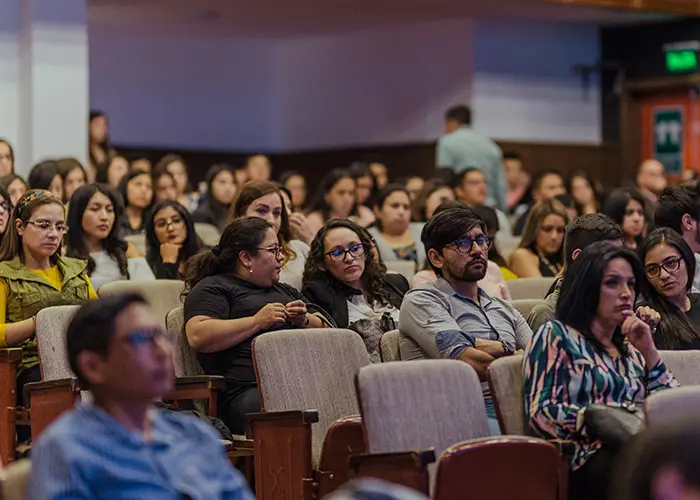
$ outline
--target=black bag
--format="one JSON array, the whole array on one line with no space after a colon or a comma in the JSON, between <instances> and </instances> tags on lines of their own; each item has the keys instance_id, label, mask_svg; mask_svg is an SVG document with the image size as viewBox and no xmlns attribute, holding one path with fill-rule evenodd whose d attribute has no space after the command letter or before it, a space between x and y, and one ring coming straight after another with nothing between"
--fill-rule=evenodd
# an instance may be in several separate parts
<instances>
[{"instance_id":1,"label":"black bag","mask_svg":"<svg viewBox=\"0 0 700 500\"><path fill-rule=\"evenodd\" d=\"M635 435L643 431L645 426L643 411L632 404L625 404L621 406L610 406L602 404L593 404L584 411L584 421L586 432L592 440L600 441L605 445L614 449L618 449L626 443Z\"/></svg>"}]
</instances>

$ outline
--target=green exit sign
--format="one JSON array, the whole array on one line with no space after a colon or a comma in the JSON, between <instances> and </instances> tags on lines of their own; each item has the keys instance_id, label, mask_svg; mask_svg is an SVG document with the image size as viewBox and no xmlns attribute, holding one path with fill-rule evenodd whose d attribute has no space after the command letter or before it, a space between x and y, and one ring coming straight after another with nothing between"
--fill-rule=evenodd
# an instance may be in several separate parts
<instances>
[{"instance_id":1,"label":"green exit sign","mask_svg":"<svg viewBox=\"0 0 700 500\"><path fill-rule=\"evenodd\" d=\"M686 73L698 71L698 63L697 52L693 50L674 50L666 52L666 67L668 72L673 73Z\"/></svg>"}]
</instances>

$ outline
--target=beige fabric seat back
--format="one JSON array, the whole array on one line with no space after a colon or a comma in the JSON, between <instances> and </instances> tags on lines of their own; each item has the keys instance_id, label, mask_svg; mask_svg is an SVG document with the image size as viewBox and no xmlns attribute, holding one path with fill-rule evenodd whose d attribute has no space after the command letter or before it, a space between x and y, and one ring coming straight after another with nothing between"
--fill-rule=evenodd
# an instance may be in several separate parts
<instances>
[{"instance_id":1,"label":"beige fabric seat back","mask_svg":"<svg viewBox=\"0 0 700 500\"><path fill-rule=\"evenodd\" d=\"M416 272L416 266L415 262L411 261L404 261L399 260L395 261L389 261L385 262L386 268L387 266L387 271L403 275L410 283L414 276Z\"/></svg>"},{"instance_id":2,"label":"beige fabric seat back","mask_svg":"<svg viewBox=\"0 0 700 500\"><path fill-rule=\"evenodd\" d=\"M429 355L425 352L415 340L399 332L399 347L400 359L407 361L431 359Z\"/></svg>"},{"instance_id":3,"label":"beige fabric seat back","mask_svg":"<svg viewBox=\"0 0 700 500\"><path fill-rule=\"evenodd\" d=\"M650 395L645 402L645 409L648 426L664 426L675 422L681 419L693 417L696 418L700 417L700 386L691 385L691 386L677 388L658 391Z\"/></svg>"},{"instance_id":4,"label":"beige fabric seat back","mask_svg":"<svg viewBox=\"0 0 700 500\"><path fill-rule=\"evenodd\" d=\"M139 282L124 280L107 283L101 287L98 294L101 296L117 293L133 292L140 293L146 300L152 309L155 316L162 326L165 327L165 323L166 315L172 310L183 304L181 296L184 289L184 282L177 280L159 280Z\"/></svg>"},{"instance_id":5,"label":"beige fabric seat back","mask_svg":"<svg viewBox=\"0 0 700 500\"><path fill-rule=\"evenodd\" d=\"M506 261L508 261L512 253L519 247L521 240L521 236L499 237L497 236L496 240L496 244L499 251Z\"/></svg>"},{"instance_id":6,"label":"beige fabric seat back","mask_svg":"<svg viewBox=\"0 0 700 500\"><path fill-rule=\"evenodd\" d=\"M540 300L544 299L548 291L554 282L556 278L519 278L521 279L510 280L506 282L510 292L513 301L524 299L536 299Z\"/></svg>"},{"instance_id":7,"label":"beige fabric seat back","mask_svg":"<svg viewBox=\"0 0 700 500\"><path fill-rule=\"evenodd\" d=\"M79 310L80 306L56 306L44 308L37 313L36 324L36 336L41 363L42 381L48 381L59 380L74 377L69 366L66 345L66 339L67 329L75 313Z\"/></svg>"},{"instance_id":8,"label":"beige fabric seat back","mask_svg":"<svg viewBox=\"0 0 700 500\"><path fill-rule=\"evenodd\" d=\"M125 236L125 240L129 243L133 244L142 256L146 256L146 239L145 232L141 234L129 235Z\"/></svg>"},{"instance_id":9,"label":"beige fabric seat back","mask_svg":"<svg viewBox=\"0 0 700 500\"><path fill-rule=\"evenodd\" d=\"M184 306L179 306L168 313L166 317L166 327L174 339L173 360L175 375L177 377L187 377L200 375L204 374L202 369L196 357L196 353L189 344L186 338L184 316Z\"/></svg>"},{"instance_id":10,"label":"beige fabric seat back","mask_svg":"<svg viewBox=\"0 0 700 500\"><path fill-rule=\"evenodd\" d=\"M453 360L421 360L409 363L385 363L362 367L357 380L357 390L369 453L390 453L434 448L437 457L450 446L463 440L490 436L481 385L475 370L466 363Z\"/></svg>"},{"instance_id":11,"label":"beige fabric seat back","mask_svg":"<svg viewBox=\"0 0 700 500\"><path fill-rule=\"evenodd\" d=\"M496 408L502 433L508 435L517 435L530 436L534 435L529 426L528 420L525 414L524 396L523 355L515 355L496 359L490 366L488 370L488 380L490 389Z\"/></svg>"},{"instance_id":12,"label":"beige fabric seat back","mask_svg":"<svg viewBox=\"0 0 700 500\"><path fill-rule=\"evenodd\" d=\"M362 338L354 331L339 329L307 329L271 332L256 337L253 342L253 358L264 411L318 410L319 422L312 426L312 461L314 467L318 466L326 430L338 418L360 414L354 386L354 379L361 367L369 364L369 357Z\"/></svg>"},{"instance_id":13,"label":"beige fabric seat back","mask_svg":"<svg viewBox=\"0 0 700 500\"><path fill-rule=\"evenodd\" d=\"M682 386L695 385L700 385L700 351L690 350L686 351L660 351L660 355L667 367L673 374L678 381Z\"/></svg>"},{"instance_id":14,"label":"beige fabric seat back","mask_svg":"<svg viewBox=\"0 0 700 500\"><path fill-rule=\"evenodd\" d=\"M204 244L208 246L213 246L219 243L220 239L220 233L219 229L215 226L211 224L205 223L194 223L194 228L196 233Z\"/></svg>"},{"instance_id":15,"label":"beige fabric seat back","mask_svg":"<svg viewBox=\"0 0 700 500\"><path fill-rule=\"evenodd\" d=\"M393 330L383 334L380 340L380 353L382 362L398 361L401 359L399 341L399 330Z\"/></svg>"},{"instance_id":16,"label":"beige fabric seat back","mask_svg":"<svg viewBox=\"0 0 700 500\"><path fill-rule=\"evenodd\" d=\"M542 299L521 299L517 300L513 300L511 303L514 308L526 319L530 313L535 306L542 302Z\"/></svg>"},{"instance_id":17,"label":"beige fabric seat back","mask_svg":"<svg viewBox=\"0 0 700 500\"><path fill-rule=\"evenodd\" d=\"M0 499L5 500L23 500L27 497L27 493L31 467L31 463L29 459L26 459L13 462L3 469L0 463Z\"/></svg>"}]
</instances>

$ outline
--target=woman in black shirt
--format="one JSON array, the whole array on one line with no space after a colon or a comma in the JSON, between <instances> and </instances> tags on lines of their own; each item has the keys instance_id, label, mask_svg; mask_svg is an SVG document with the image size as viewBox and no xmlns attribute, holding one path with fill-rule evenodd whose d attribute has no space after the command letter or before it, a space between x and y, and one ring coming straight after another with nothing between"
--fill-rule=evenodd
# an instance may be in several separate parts
<instances>
[{"instance_id":1,"label":"woman in black shirt","mask_svg":"<svg viewBox=\"0 0 700 500\"><path fill-rule=\"evenodd\" d=\"M187 262L185 277L187 296L185 302L185 330L189 344L197 351L198 359L205 373L225 376L225 385L220 402L220 415L232 432L242 434L245 430L245 414L260 411L260 400L252 360L252 341L255 336L268 332L286 329L324 327L325 323L319 317L308 312L312 307L295 288L279 283L283 257L277 234L270 223L258 217L247 217L234 220L224 230L219 245L201 252Z\"/></svg>"},{"instance_id":2,"label":"woman in black shirt","mask_svg":"<svg viewBox=\"0 0 700 500\"><path fill-rule=\"evenodd\" d=\"M681 235L668 228L659 228L650 233L640 246L640 256L643 261L646 279L643 293L646 305L660 313L661 319L654 334L654 340L658 349L677 350L700 349L700 294L690 293L696 266L694 254Z\"/></svg>"}]
</instances>

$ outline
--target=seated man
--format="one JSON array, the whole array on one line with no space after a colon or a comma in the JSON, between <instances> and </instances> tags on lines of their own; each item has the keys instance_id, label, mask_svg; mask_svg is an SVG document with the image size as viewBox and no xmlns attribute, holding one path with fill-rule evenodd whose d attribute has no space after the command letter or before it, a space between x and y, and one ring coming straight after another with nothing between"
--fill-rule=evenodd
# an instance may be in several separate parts
<instances>
[{"instance_id":1,"label":"seated man","mask_svg":"<svg viewBox=\"0 0 700 500\"><path fill-rule=\"evenodd\" d=\"M622 245L623 239L623 234L619 226L606 215L596 213L579 216L570 223L566 230L564 245L566 263L561 277L556 280L550 292L545 299L533 308L527 318L527 324L536 332L542 325L554 319L556 307L564 274L567 269L584 248L597 241L614 241Z\"/></svg>"},{"instance_id":2,"label":"seated man","mask_svg":"<svg viewBox=\"0 0 700 500\"><path fill-rule=\"evenodd\" d=\"M455 187L455 192L459 199L472 209L479 206L485 205L487 198L487 187L486 176L481 170L474 168L468 168L458 175L459 179L459 184ZM505 214L497 208L493 208L498 220L499 231L498 238L508 238L512 236L509 220Z\"/></svg>"},{"instance_id":3,"label":"seated man","mask_svg":"<svg viewBox=\"0 0 700 500\"><path fill-rule=\"evenodd\" d=\"M32 467L28 498L35 500L71 499L233 499L250 500L254 498L241 475L232 467L215 431L194 417L156 410L153 404L173 389L173 376L171 339L157 322L143 298L135 293L104 297L87 304L79 310L69 325L67 336L67 350L70 365L82 388L92 390L95 403L82 403L58 419L38 438L32 453Z\"/></svg>"},{"instance_id":4,"label":"seated man","mask_svg":"<svg viewBox=\"0 0 700 500\"><path fill-rule=\"evenodd\" d=\"M525 348L533 333L519 312L504 300L489 296L476 283L484 277L487 267L487 256L490 243L484 222L471 210L464 208L452 208L436 214L426 223L421 236L431 266L438 276L436 281L411 290L405 296L400 310L399 327L402 334L412 339L432 358L459 359L471 365L485 381L487 367L497 358L514 354L516 350ZM490 398L486 398L489 418L496 418Z\"/></svg>"}]
</instances>

